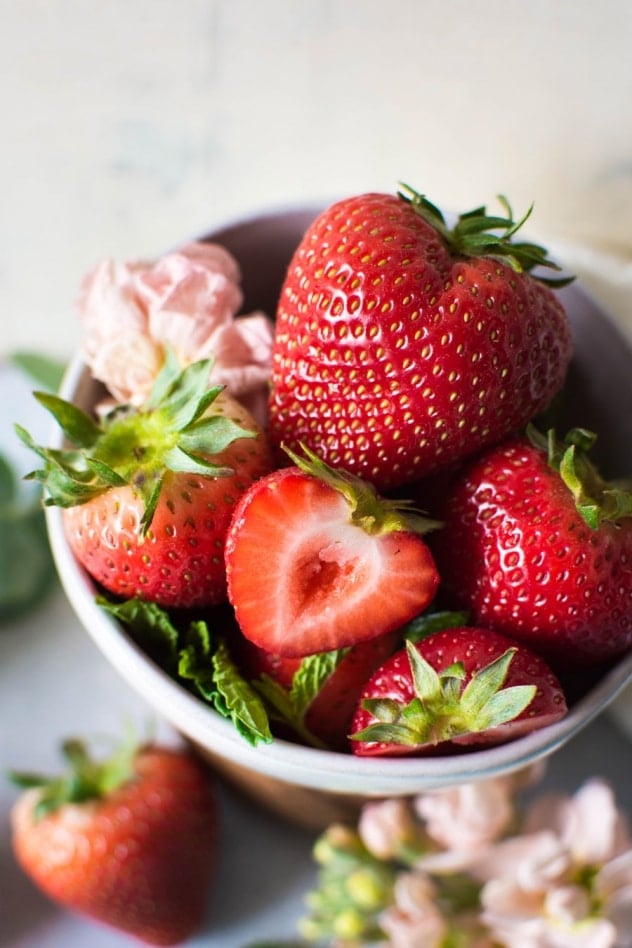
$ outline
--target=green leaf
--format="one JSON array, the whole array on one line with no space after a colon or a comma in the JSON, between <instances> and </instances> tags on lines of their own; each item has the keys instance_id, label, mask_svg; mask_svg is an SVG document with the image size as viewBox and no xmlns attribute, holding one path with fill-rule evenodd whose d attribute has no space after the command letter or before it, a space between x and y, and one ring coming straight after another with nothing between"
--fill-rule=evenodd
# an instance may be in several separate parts
<instances>
[{"instance_id":1,"label":"green leaf","mask_svg":"<svg viewBox=\"0 0 632 948\"><path fill-rule=\"evenodd\" d=\"M97 596L95 602L126 627L137 644L169 671L173 671L178 659L180 633L166 610L156 604L135 598L119 602L111 601L103 596Z\"/></svg>"},{"instance_id":2,"label":"green leaf","mask_svg":"<svg viewBox=\"0 0 632 948\"><path fill-rule=\"evenodd\" d=\"M293 677L290 694L291 701L298 715L303 718L307 710L321 690L324 684L328 680L347 653L349 649L339 649L304 657Z\"/></svg>"},{"instance_id":3,"label":"green leaf","mask_svg":"<svg viewBox=\"0 0 632 948\"><path fill-rule=\"evenodd\" d=\"M267 712L258 694L244 678L231 658L224 643L219 643L212 659L214 681L223 706L241 734L255 745L260 742L269 743L272 739Z\"/></svg>"},{"instance_id":4,"label":"green leaf","mask_svg":"<svg viewBox=\"0 0 632 948\"><path fill-rule=\"evenodd\" d=\"M415 694L424 703L430 703L441 698L442 694L441 679L435 670L423 657L413 643L406 641L406 647L411 669Z\"/></svg>"},{"instance_id":5,"label":"green leaf","mask_svg":"<svg viewBox=\"0 0 632 948\"><path fill-rule=\"evenodd\" d=\"M462 708L467 715L475 718L490 699L503 686L509 667L517 649L512 647L473 676L465 688L461 697Z\"/></svg>"},{"instance_id":6,"label":"green leaf","mask_svg":"<svg viewBox=\"0 0 632 948\"><path fill-rule=\"evenodd\" d=\"M434 612L425 612L411 620L401 630L403 638L412 642L419 642L438 631L448 628L456 628L467 625L469 620L469 614L464 611L453 611L445 610Z\"/></svg>"},{"instance_id":7,"label":"green leaf","mask_svg":"<svg viewBox=\"0 0 632 948\"><path fill-rule=\"evenodd\" d=\"M33 392L35 397L54 417L69 440L75 445L82 448L90 448L95 444L101 433L100 427L83 411L75 405L52 394L43 392Z\"/></svg>"},{"instance_id":8,"label":"green leaf","mask_svg":"<svg viewBox=\"0 0 632 948\"><path fill-rule=\"evenodd\" d=\"M521 685L506 688L491 696L481 709L477 717L477 730L485 730L509 722L519 717L532 701L537 693L536 685Z\"/></svg>"},{"instance_id":9,"label":"green leaf","mask_svg":"<svg viewBox=\"0 0 632 948\"><path fill-rule=\"evenodd\" d=\"M16 351L10 357L11 362L29 376L37 383L52 392L58 391L65 371L64 363L38 353L26 351Z\"/></svg>"}]
</instances>

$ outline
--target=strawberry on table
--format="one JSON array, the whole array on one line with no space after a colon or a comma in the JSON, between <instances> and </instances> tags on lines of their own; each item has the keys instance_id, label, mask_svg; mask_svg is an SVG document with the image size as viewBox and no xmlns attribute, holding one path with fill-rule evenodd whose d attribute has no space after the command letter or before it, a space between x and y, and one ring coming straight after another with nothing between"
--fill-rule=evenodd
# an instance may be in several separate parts
<instances>
[{"instance_id":1,"label":"strawberry on table","mask_svg":"<svg viewBox=\"0 0 632 948\"><path fill-rule=\"evenodd\" d=\"M421 533L434 525L403 502L385 500L367 483L343 471L334 471L307 449L302 458L290 451L292 465L261 478L243 495L234 512L225 547L229 599L244 636L266 651L283 656L301 656L346 647L390 633L424 609L433 600L438 584L437 570Z\"/></svg>"},{"instance_id":2,"label":"strawberry on table","mask_svg":"<svg viewBox=\"0 0 632 948\"><path fill-rule=\"evenodd\" d=\"M496 632L472 625L441 630L415 643L410 641L376 671L363 689L352 724L352 752L359 756L396 756L434 752L457 746L490 745L510 740L559 720L567 711L565 696L559 681L546 662L529 649Z\"/></svg>"},{"instance_id":3,"label":"strawberry on table","mask_svg":"<svg viewBox=\"0 0 632 948\"><path fill-rule=\"evenodd\" d=\"M37 393L38 400L53 414L74 447L61 451L38 447L24 430L17 429L25 443L44 459L44 468L31 474L45 483L48 504L62 506L65 532L74 555L96 581L121 598L139 597L171 608L204 606L226 601L226 587L223 548L225 536L236 501L254 480L273 467L267 440L247 410L219 386L208 389L209 360L200 360L181 371L173 358L168 358L146 402L139 409L118 405L99 424L80 409L51 394Z\"/></svg>"},{"instance_id":4,"label":"strawberry on table","mask_svg":"<svg viewBox=\"0 0 632 948\"><path fill-rule=\"evenodd\" d=\"M201 762L186 751L150 745L140 747L127 740L104 762L91 759L82 741L68 740L62 749L70 765L69 773L55 779L14 773L15 782L26 788L12 810L13 851L22 869L49 898L66 908L123 931L151 945L175 945L190 937L202 922L215 863L217 839L217 817L215 795L209 775Z\"/></svg>"},{"instance_id":5,"label":"strawberry on table","mask_svg":"<svg viewBox=\"0 0 632 948\"><path fill-rule=\"evenodd\" d=\"M542 247L512 239L526 218L514 223L509 205L502 199L505 216L496 217L479 208L460 216L451 230L440 212L423 196L408 188L397 196L376 193L362 194L336 203L318 217L303 236L289 267L278 305L269 409L271 439L276 446L305 444L333 467L342 467L385 490L409 482L460 459L520 428L546 408L563 384L571 355L571 333L566 313L552 289L529 271L553 265Z\"/></svg>"},{"instance_id":6,"label":"strawberry on table","mask_svg":"<svg viewBox=\"0 0 632 948\"><path fill-rule=\"evenodd\" d=\"M587 456L596 436L580 428L569 432L564 442L559 442L551 430L546 438L531 425L526 436L513 438L485 452L469 464L455 482L441 511L444 527L433 536L433 547L444 583L479 623L489 625L531 646L560 667L605 662L623 654L632 646L632 492L623 486L605 481Z\"/></svg>"}]
</instances>

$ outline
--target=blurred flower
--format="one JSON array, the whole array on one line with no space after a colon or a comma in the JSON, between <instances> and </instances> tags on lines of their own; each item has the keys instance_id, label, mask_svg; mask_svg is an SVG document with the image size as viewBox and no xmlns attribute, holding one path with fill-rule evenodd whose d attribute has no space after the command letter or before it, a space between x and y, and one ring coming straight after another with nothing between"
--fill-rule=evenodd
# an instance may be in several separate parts
<instances>
[{"instance_id":1,"label":"blurred flower","mask_svg":"<svg viewBox=\"0 0 632 948\"><path fill-rule=\"evenodd\" d=\"M429 877L424 873L412 871L399 873L394 886L393 903L380 917L380 924L392 948L441 948L448 932L449 927L435 900L438 894L437 888Z\"/></svg>"},{"instance_id":2,"label":"blurred flower","mask_svg":"<svg viewBox=\"0 0 632 948\"><path fill-rule=\"evenodd\" d=\"M540 765L514 775L401 798L368 803L362 809L357 829L332 826L316 843L315 854L321 866L319 886L306 900L313 914L303 921L302 933L311 940L334 939L329 943L337 948L418 948L632 948L632 840L624 814L618 809L611 787L602 779L591 779L571 797L547 794L536 797L522 814L517 794L544 773Z\"/></svg>"},{"instance_id":3,"label":"blurred flower","mask_svg":"<svg viewBox=\"0 0 632 948\"><path fill-rule=\"evenodd\" d=\"M82 354L94 377L102 382L117 401L139 405L143 402L164 362L166 350L170 347L183 366L203 358L215 358L210 380L224 385L261 419L270 367L273 326L267 316L259 312L235 318L243 302L238 264L229 252L217 244L191 243L150 263L137 262L117 263L109 258L102 261L84 278L77 305L83 327Z\"/></svg>"},{"instance_id":4,"label":"blurred flower","mask_svg":"<svg viewBox=\"0 0 632 948\"><path fill-rule=\"evenodd\" d=\"M427 839L414 815L410 801L405 798L393 798L366 804L362 809L358 824L358 830L363 843L372 854L380 859L398 859L404 862L414 861L426 847Z\"/></svg>"},{"instance_id":5,"label":"blurred flower","mask_svg":"<svg viewBox=\"0 0 632 948\"><path fill-rule=\"evenodd\" d=\"M523 948L610 948L632 945L632 850L625 819L617 809L611 788L603 780L590 780L571 798L545 795L535 801L526 814L523 834L498 843L476 866L477 877L486 880L481 893L482 918L501 943Z\"/></svg>"}]
</instances>

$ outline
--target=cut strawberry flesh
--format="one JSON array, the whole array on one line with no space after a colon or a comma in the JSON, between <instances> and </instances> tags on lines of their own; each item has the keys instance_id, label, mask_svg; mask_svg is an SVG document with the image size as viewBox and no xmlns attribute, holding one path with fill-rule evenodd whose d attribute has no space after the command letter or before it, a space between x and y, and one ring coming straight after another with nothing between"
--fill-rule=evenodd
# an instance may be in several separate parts
<instances>
[{"instance_id":1,"label":"cut strawberry flesh","mask_svg":"<svg viewBox=\"0 0 632 948\"><path fill-rule=\"evenodd\" d=\"M238 506L225 548L230 598L244 636L267 651L286 656L301 656L353 645L391 631L422 611L435 595L438 579L432 556L421 537L405 530L372 535L350 521L349 505L343 496L329 486L292 468L286 469L259 481Z\"/></svg>"}]
</instances>

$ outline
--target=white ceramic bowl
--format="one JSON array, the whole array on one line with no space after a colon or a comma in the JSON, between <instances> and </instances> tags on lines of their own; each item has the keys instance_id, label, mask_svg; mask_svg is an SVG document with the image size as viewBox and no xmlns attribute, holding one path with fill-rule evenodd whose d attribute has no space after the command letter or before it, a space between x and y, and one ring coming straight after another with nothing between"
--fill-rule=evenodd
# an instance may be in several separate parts
<instances>
[{"instance_id":1,"label":"white ceramic bowl","mask_svg":"<svg viewBox=\"0 0 632 948\"><path fill-rule=\"evenodd\" d=\"M511 772L554 752L607 707L632 676L632 654L626 657L571 707L565 719L507 744L462 754L435 758L366 759L313 749L277 739L270 744L252 747L224 720L147 658L118 624L94 603L95 587L85 572L76 564L64 537L59 509L49 508L47 514L53 552L63 587L85 629L122 677L162 716L195 745L213 764L255 797L293 819L315 826L339 817L365 797L404 795ZM632 471L632 350L609 318L580 287L575 284L561 291L575 330L575 355L568 382L564 411L569 424L582 424L600 432L599 458L606 474L621 476ZM286 266L301 235L320 208L310 207L265 213L213 232L206 237L224 244L240 261L245 295L244 312L260 307L273 315ZM97 389L81 362L75 359L68 371L62 389L63 396L87 408L93 403Z\"/></svg>"}]
</instances>

